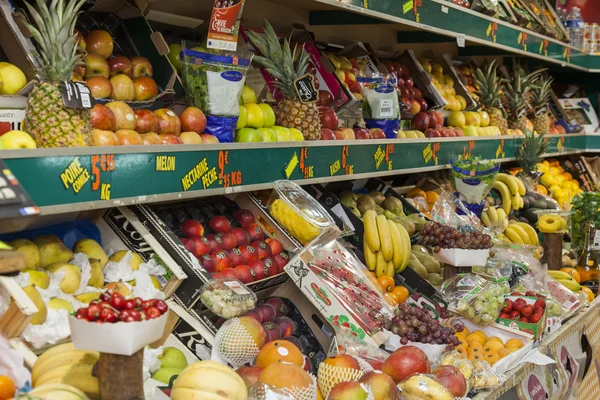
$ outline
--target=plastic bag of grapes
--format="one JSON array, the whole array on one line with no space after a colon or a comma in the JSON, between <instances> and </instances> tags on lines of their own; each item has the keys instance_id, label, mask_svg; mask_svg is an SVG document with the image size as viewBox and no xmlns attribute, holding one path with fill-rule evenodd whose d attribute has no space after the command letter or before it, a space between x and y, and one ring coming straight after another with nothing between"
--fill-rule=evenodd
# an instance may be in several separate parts
<instances>
[{"instance_id":1,"label":"plastic bag of grapes","mask_svg":"<svg viewBox=\"0 0 600 400\"><path fill-rule=\"evenodd\" d=\"M510 288L507 282L491 282L476 274L460 274L447 280L442 284L441 289L445 299L449 303L449 311L459 314L475 323L485 325L493 323L498 317L503 306L504 300L504 296L510 292Z\"/></svg>"}]
</instances>

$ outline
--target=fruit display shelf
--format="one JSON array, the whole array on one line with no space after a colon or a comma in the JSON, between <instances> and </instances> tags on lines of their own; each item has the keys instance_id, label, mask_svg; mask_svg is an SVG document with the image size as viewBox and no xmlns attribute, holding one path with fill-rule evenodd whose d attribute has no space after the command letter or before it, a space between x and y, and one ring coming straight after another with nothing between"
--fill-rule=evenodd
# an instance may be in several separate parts
<instances>
[{"instance_id":1,"label":"fruit display shelf","mask_svg":"<svg viewBox=\"0 0 600 400\"><path fill-rule=\"evenodd\" d=\"M571 68L593 72L600 72L600 57L585 54L576 48L555 39L460 6L445 0L404 0L400 1L390 0L375 1L357 0L302 0L294 3L296 7L310 10L310 25L354 25L375 24L398 25L398 41L403 43L440 42L456 39L460 47L465 47L465 41L480 46L490 47L502 53L511 53L539 59ZM282 0L270 0L278 3ZM460 24L455 23L460 20Z\"/></svg>"},{"instance_id":2,"label":"fruit display shelf","mask_svg":"<svg viewBox=\"0 0 600 400\"><path fill-rule=\"evenodd\" d=\"M244 144L193 145L133 146L48 149L4 151L2 156L7 166L18 179L33 201L46 215L74 211L241 192L272 187L272 182L281 179L290 179L302 184L320 183L380 176L387 176L447 168L450 158L466 154L494 160L514 160L522 138L506 136L502 137L471 137L430 139L366 140L357 141L276 143ZM595 137L571 134L548 136L550 155L582 153L588 148L600 148L600 140Z\"/></svg>"}]
</instances>

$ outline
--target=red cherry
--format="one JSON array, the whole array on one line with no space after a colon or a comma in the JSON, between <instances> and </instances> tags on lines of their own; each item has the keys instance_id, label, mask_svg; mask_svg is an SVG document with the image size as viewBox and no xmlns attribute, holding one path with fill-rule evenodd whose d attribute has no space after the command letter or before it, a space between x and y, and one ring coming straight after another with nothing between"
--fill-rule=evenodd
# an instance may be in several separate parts
<instances>
[{"instance_id":1,"label":"red cherry","mask_svg":"<svg viewBox=\"0 0 600 400\"><path fill-rule=\"evenodd\" d=\"M160 310L156 307L149 307L144 310L148 319L160 318L161 314Z\"/></svg>"},{"instance_id":2,"label":"red cherry","mask_svg":"<svg viewBox=\"0 0 600 400\"><path fill-rule=\"evenodd\" d=\"M102 294L101 292L100 299L102 301L110 301L111 297L111 293L109 292L103 292Z\"/></svg>"},{"instance_id":3,"label":"red cherry","mask_svg":"<svg viewBox=\"0 0 600 400\"><path fill-rule=\"evenodd\" d=\"M76 318L78 319L82 319L87 320L87 307L83 307L79 309L78 309L75 315Z\"/></svg>"},{"instance_id":4,"label":"red cherry","mask_svg":"<svg viewBox=\"0 0 600 400\"><path fill-rule=\"evenodd\" d=\"M113 293L110 299L110 303L115 309L120 310L124 308L125 299L121 294L117 293Z\"/></svg>"},{"instance_id":5,"label":"red cherry","mask_svg":"<svg viewBox=\"0 0 600 400\"><path fill-rule=\"evenodd\" d=\"M154 306L153 305L153 301L151 300L145 300L147 301L143 301L141 307L142 308L146 309L146 308Z\"/></svg>"},{"instance_id":6,"label":"red cherry","mask_svg":"<svg viewBox=\"0 0 600 400\"><path fill-rule=\"evenodd\" d=\"M128 299L130 300L125 300L124 305L124 309L128 310L132 310L136 308L137 306L136 301L133 299Z\"/></svg>"},{"instance_id":7,"label":"red cherry","mask_svg":"<svg viewBox=\"0 0 600 400\"><path fill-rule=\"evenodd\" d=\"M107 308L106 308L101 311L100 316L101 320L105 322L112 323L119 321L119 315L114 310Z\"/></svg>"},{"instance_id":8,"label":"red cherry","mask_svg":"<svg viewBox=\"0 0 600 400\"><path fill-rule=\"evenodd\" d=\"M142 308L143 300L141 298L137 297L133 299L135 301L136 307L137 308Z\"/></svg>"},{"instance_id":9,"label":"red cherry","mask_svg":"<svg viewBox=\"0 0 600 400\"><path fill-rule=\"evenodd\" d=\"M130 310L130 314L134 319L136 321L141 321L142 319L141 312L137 310Z\"/></svg>"},{"instance_id":10,"label":"red cherry","mask_svg":"<svg viewBox=\"0 0 600 400\"><path fill-rule=\"evenodd\" d=\"M157 299L153 300L153 306L155 307L163 314L168 311L168 305L162 300L155 300Z\"/></svg>"},{"instance_id":11,"label":"red cherry","mask_svg":"<svg viewBox=\"0 0 600 400\"><path fill-rule=\"evenodd\" d=\"M87 318L89 321L93 321L97 320L100 316L101 308L98 304L91 304L87 309Z\"/></svg>"}]
</instances>

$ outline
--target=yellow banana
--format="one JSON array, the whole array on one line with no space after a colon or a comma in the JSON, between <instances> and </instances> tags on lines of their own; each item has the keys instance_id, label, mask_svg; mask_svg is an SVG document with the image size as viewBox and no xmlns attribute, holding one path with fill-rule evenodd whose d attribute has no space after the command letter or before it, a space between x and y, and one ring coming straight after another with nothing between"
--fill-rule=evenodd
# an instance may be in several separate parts
<instances>
[{"instance_id":1,"label":"yellow banana","mask_svg":"<svg viewBox=\"0 0 600 400\"><path fill-rule=\"evenodd\" d=\"M403 253L404 258L402 262L398 272L402 272L408 265L410 259L411 251L411 243L410 236L405 228L401 224L397 224L398 229L400 233L402 239Z\"/></svg>"},{"instance_id":2,"label":"yellow banana","mask_svg":"<svg viewBox=\"0 0 600 400\"><path fill-rule=\"evenodd\" d=\"M40 387L46 384L57 383L69 384L87 393L94 393L93 383L89 380L92 378L95 380L96 390L97 388L97 379L92 376L92 371L93 365L85 364L80 364L76 365L67 365L56 368L39 377L35 387ZM86 387L89 385L93 387Z\"/></svg>"},{"instance_id":3,"label":"yellow banana","mask_svg":"<svg viewBox=\"0 0 600 400\"><path fill-rule=\"evenodd\" d=\"M511 175L503 173L498 173L495 180L504 183L509 189L512 195L517 194L519 194L519 187L517 183L517 178Z\"/></svg>"},{"instance_id":4,"label":"yellow banana","mask_svg":"<svg viewBox=\"0 0 600 400\"><path fill-rule=\"evenodd\" d=\"M512 207L514 210L518 210L522 208L522 203L523 201L521 197L518 193L513 193L511 200Z\"/></svg>"},{"instance_id":5,"label":"yellow banana","mask_svg":"<svg viewBox=\"0 0 600 400\"><path fill-rule=\"evenodd\" d=\"M505 230L507 229L509 225L509 221L508 218L505 218L503 221L503 229Z\"/></svg>"},{"instance_id":6,"label":"yellow banana","mask_svg":"<svg viewBox=\"0 0 600 400\"><path fill-rule=\"evenodd\" d=\"M511 225L505 230L504 235L514 243L519 244L524 244L524 243L521 237L513 228L515 226Z\"/></svg>"},{"instance_id":7,"label":"yellow banana","mask_svg":"<svg viewBox=\"0 0 600 400\"><path fill-rule=\"evenodd\" d=\"M490 227L492 225L489 217L487 213L487 210L482 211L481 220L486 227Z\"/></svg>"},{"instance_id":8,"label":"yellow banana","mask_svg":"<svg viewBox=\"0 0 600 400\"><path fill-rule=\"evenodd\" d=\"M521 227L527 234L529 237L531 244L536 246L539 245L539 242L537 234L534 228L530 225L523 222L518 222L517 225Z\"/></svg>"},{"instance_id":9,"label":"yellow banana","mask_svg":"<svg viewBox=\"0 0 600 400\"><path fill-rule=\"evenodd\" d=\"M36 385L38 378L58 367L67 365L84 364L95 364L99 358L99 353L90 351L78 350L73 350L71 351L63 352L55 354L52 357L44 359L42 363L36 362L32 369L32 384Z\"/></svg>"},{"instance_id":10,"label":"yellow banana","mask_svg":"<svg viewBox=\"0 0 600 400\"><path fill-rule=\"evenodd\" d=\"M575 280L571 280L559 279L560 280L556 280L564 286L572 291L577 292L581 291L581 285L576 282Z\"/></svg>"},{"instance_id":11,"label":"yellow banana","mask_svg":"<svg viewBox=\"0 0 600 400\"><path fill-rule=\"evenodd\" d=\"M372 252L372 251L368 245L366 238L366 234L364 235L363 236L363 252L365 257L365 261L366 265L370 271L374 271L376 267L377 263L377 259L376 254Z\"/></svg>"},{"instance_id":12,"label":"yellow banana","mask_svg":"<svg viewBox=\"0 0 600 400\"><path fill-rule=\"evenodd\" d=\"M511 229L518 233L522 240L524 244L530 245L534 243L532 243L528 234L518 223L514 223L516 224L511 225Z\"/></svg>"},{"instance_id":13,"label":"yellow banana","mask_svg":"<svg viewBox=\"0 0 600 400\"><path fill-rule=\"evenodd\" d=\"M496 209L497 215L497 217L499 224L504 224L504 220L507 219L507 215L504 210L505 209L500 208L498 209Z\"/></svg>"},{"instance_id":14,"label":"yellow banana","mask_svg":"<svg viewBox=\"0 0 600 400\"><path fill-rule=\"evenodd\" d=\"M493 207L488 207L487 212L489 218L492 225L495 225L498 221L498 214L496 208L492 206Z\"/></svg>"},{"instance_id":15,"label":"yellow banana","mask_svg":"<svg viewBox=\"0 0 600 400\"><path fill-rule=\"evenodd\" d=\"M525 196L526 192L526 189L523 183L520 178L516 177L515 178L516 182L518 186L518 192L521 196Z\"/></svg>"},{"instance_id":16,"label":"yellow banana","mask_svg":"<svg viewBox=\"0 0 600 400\"><path fill-rule=\"evenodd\" d=\"M550 270L549 269L548 273L553 279L558 280L573 280L572 276L562 271Z\"/></svg>"},{"instance_id":17,"label":"yellow banana","mask_svg":"<svg viewBox=\"0 0 600 400\"><path fill-rule=\"evenodd\" d=\"M502 199L502 207L507 216L510 214L511 203L511 199L512 197L509 188L504 183L499 181L495 181L492 186L492 188L496 189L500 194Z\"/></svg>"},{"instance_id":18,"label":"yellow banana","mask_svg":"<svg viewBox=\"0 0 600 400\"><path fill-rule=\"evenodd\" d=\"M393 257L393 247L387 219L384 215L378 215L376 218L376 223L379 236L381 249L380 250L383 254L385 261L391 261Z\"/></svg>"},{"instance_id":19,"label":"yellow banana","mask_svg":"<svg viewBox=\"0 0 600 400\"><path fill-rule=\"evenodd\" d=\"M395 222L388 220L389 229L392 241L393 249L393 256L392 260L395 271L400 268L404 259L403 252L403 241L399 230Z\"/></svg>"},{"instance_id":20,"label":"yellow banana","mask_svg":"<svg viewBox=\"0 0 600 400\"><path fill-rule=\"evenodd\" d=\"M386 276L387 275L393 277L394 277L395 273L395 270L394 265L392 261L388 261L387 264Z\"/></svg>"},{"instance_id":21,"label":"yellow banana","mask_svg":"<svg viewBox=\"0 0 600 400\"><path fill-rule=\"evenodd\" d=\"M67 342L69 343L65 343L51 347L39 356L36 361L34 365L40 364L40 365L50 358L56 354L69 351L76 350L72 342Z\"/></svg>"},{"instance_id":22,"label":"yellow banana","mask_svg":"<svg viewBox=\"0 0 600 400\"><path fill-rule=\"evenodd\" d=\"M367 243L372 251L376 252L380 250L380 242L379 235L377 227L376 219L377 213L373 210L369 210L363 215L364 229L364 234L366 238Z\"/></svg>"},{"instance_id":23,"label":"yellow banana","mask_svg":"<svg viewBox=\"0 0 600 400\"><path fill-rule=\"evenodd\" d=\"M377 257L377 262L375 272L376 276L378 277L387 273L387 261L385 260L381 251L380 251L376 253L375 253Z\"/></svg>"}]
</instances>

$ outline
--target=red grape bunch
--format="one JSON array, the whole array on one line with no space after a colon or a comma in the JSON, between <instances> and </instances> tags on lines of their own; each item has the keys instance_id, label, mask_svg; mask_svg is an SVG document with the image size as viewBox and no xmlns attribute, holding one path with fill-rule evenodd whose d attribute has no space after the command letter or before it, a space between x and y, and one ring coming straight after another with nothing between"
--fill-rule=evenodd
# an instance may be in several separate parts
<instances>
[{"instance_id":1,"label":"red grape bunch","mask_svg":"<svg viewBox=\"0 0 600 400\"><path fill-rule=\"evenodd\" d=\"M428 246L433 248L435 252L439 252L441 248L478 249L488 249L492 247L491 237L488 235L475 230L471 232L462 232L454 227L448 225L444 225L433 221L429 221L424 226L420 232L424 242Z\"/></svg>"},{"instance_id":2,"label":"red grape bunch","mask_svg":"<svg viewBox=\"0 0 600 400\"><path fill-rule=\"evenodd\" d=\"M457 324L454 328L450 327L444 327L427 312L418 307L410 305L402 302L394 312L391 331L401 337L400 341L402 345L406 345L409 341L432 344L447 344L449 350L453 350L455 346L460 344L459 339L454 335L457 330L463 331L463 325Z\"/></svg>"}]
</instances>

